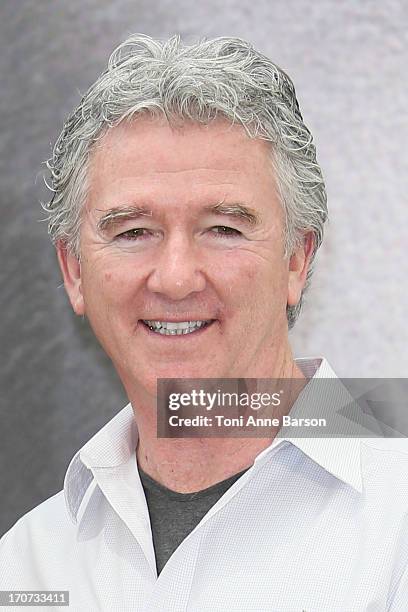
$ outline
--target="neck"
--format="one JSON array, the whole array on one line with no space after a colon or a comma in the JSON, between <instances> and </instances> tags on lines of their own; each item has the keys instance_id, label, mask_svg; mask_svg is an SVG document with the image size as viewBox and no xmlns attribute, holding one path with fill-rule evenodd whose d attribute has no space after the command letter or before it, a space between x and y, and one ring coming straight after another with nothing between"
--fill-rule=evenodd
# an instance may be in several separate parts
<instances>
[{"instance_id":1,"label":"neck","mask_svg":"<svg viewBox=\"0 0 408 612\"><path fill-rule=\"evenodd\" d=\"M143 396L139 389L136 393L127 393L134 409L139 433L139 440L136 452L139 466L154 479L171 490L183 493L198 491L213 485L251 466L258 455L271 444L279 429L271 430L269 438L157 438L156 398ZM247 376L253 378L305 378L289 353L282 362L267 373L263 367L257 368ZM290 405L286 405L279 415L288 414L296 397L292 397Z\"/></svg>"}]
</instances>

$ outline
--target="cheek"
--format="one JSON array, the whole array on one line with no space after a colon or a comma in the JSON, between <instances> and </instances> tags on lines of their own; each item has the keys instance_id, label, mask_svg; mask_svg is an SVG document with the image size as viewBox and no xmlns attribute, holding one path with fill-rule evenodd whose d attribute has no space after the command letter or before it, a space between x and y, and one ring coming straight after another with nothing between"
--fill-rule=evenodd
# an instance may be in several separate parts
<instances>
[{"instance_id":1,"label":"cheek","mask_svg":"<svg viewBox=\"0 0 408 612\"><path fill-rule=\"evenodd\" d=\"M250 258L244 262L242 257L239 265L234 266L234 274L230 276L230 287L235 287L235 290L230 290L230 295L234 302L231 306L236 309L238 303L241 315L248 317L254 322L260 317L266 321L271 317L286 316L288 274L285 265L281 260L272 262L259 258Z\"/></svg>"},{"instance_id":2,"label":"cheek","mask_svg":"<svg viewBox=\"0 0 408 612\"><path fill-rule=\"evenodd\" d=\"M133 286L125 269L125 266L111 266L106 270L107 266L101 262L101 265L95 265L84 271L83 278L83 290L85 302L89 312L92 308L93 313L99 313L102 317L104 311L109 311L113 307L117 307L130 299Z\"/></svg>"},{"instance_id":3,"label":"cheek","mask_svg":"<svg viewBox=\"0 0 408 612\"><path fill-rule=\"evenodd\" d=\"M284 264L281 260L277 261L272 261L251 253L252 257L236 255L235 260L231 261L229 267L225 266L223 270L229 270L228 276L230 281L248 291L252 289L255 293L263 293L263 291L277 291L285 285L287 273Z\"/></svg>"}]
</instances>

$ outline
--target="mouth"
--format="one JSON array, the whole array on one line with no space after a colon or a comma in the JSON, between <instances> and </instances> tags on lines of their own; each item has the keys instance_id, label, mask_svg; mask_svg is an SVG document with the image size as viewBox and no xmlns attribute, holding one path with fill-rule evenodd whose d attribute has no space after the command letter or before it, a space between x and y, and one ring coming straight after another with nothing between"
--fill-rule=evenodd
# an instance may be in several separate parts
<instances>
[{"instance_id":1,"label":"mouth","mask_svg":"<svg viewBox=\"0 0 408 612\"><path fill-rule=\"evenodd\" d=\"M183 336L200 333L205 329L211 326L215 321L213 318L209 320L198 320L174 322L158 320L140 320L144 327L154 334L165 336Z\"/></svg>"}]
</instances>

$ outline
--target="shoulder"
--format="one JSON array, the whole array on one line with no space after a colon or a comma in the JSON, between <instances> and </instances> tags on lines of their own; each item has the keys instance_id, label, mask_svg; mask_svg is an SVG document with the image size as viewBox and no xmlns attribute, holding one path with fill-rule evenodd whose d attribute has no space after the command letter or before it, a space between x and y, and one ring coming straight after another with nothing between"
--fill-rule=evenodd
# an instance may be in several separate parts
<instances>
[{"instance_id":1,"label":"shoulder","mask_svg":"<svg viewBox=\"0 0 408 612\"><path fill-rule=\"evenodd\" d=\"M40 588L40 580L41 568L44 562L58 564L60 558L67 550L74 537L75 527L68 514L65 503L64 492L61 491L39 505L19 519L16 523L0 540L0 587L5 589L24 588Z\"/></svg>"},{"instance_id":2,"label":"shoulder","mask_svg":"<svg viewBox=\"0 0 408 612\"><path fill-rule=\"evenodd\" d=\"M64 496L64 491L62 490L46 500L21 517L15 524L0 540L0 551L5 542L12 538L18 537L21 534L27 535L34 532L39 537L45 533L50 533L50 529L58 531L62 526L67 527L72 524L67 511Z\"/></svg>"},{"instance_id":3,"label":"shoulder","mask_svg":"<svg viewBox=\"0 0 408 612\"><path fill-rule=\"evenodd\" d=\"M377 461L381 463L391 463L402 467L408 463L408 438L386 438L375 437L371 438L365 438L361 440L362 455L366 460Z\"/></svg>"},{"instance_id":4,"label":"shoulder","mask_svg":"<svg viewBox=\"0 0 408 612\"><path fill-rule=\"evenodd\" d=\"M390 493L390 500L395 505L399 501L402 505L401 510L408 514L408 440L404 438L395 439L377 438L361 440L361 465L363 481L367 491L377 491L377 494L384 495L388 492Z\"/></svg>"}]
</instances>

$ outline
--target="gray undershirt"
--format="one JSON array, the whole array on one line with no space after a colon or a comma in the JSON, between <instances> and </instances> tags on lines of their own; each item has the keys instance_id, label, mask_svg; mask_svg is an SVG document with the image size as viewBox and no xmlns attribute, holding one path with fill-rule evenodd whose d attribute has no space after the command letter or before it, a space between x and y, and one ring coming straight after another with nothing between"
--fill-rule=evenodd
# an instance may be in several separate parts
<instances>
[{"instance_id":1,"label":"gray undershirt","mask_svg":"<svg viewBox=\"0 0 408 612\"><path fill-rule=\"evenodd\" d=\"M139 472L149 511L158 575L170 557L180 544L195 527L209 510L246 470L240 472L225 480L198 492L188 493L178 493L167 488L154 480L139 467Z\"/></svg>"}]
</instances>

